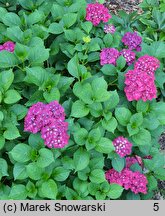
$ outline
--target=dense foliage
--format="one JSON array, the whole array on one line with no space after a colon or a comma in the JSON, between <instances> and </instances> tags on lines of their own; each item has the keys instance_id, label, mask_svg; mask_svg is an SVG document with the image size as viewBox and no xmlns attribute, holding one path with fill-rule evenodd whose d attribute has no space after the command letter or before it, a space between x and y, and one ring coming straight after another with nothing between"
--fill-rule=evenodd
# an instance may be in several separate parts
<instances>
[{"instance_id":1,"label":"dense foliage","mask_svg":"<svg viewBox=\"0 0 165 216\"><path fill-rule=\"evenodd\" d=\"M164 130L165 120L164 86L165 80L165 74L163 68L165 61L165 21L164 0L160 5L155 1L144 0L141 6L145 12L139 16L135 13L130 14L120 11L118 16L109 13L107 9L100 3L91 4L91 1L79 0L0 0L0 139L0 199L131 199L151 199L157 187L158 179L165 180L165 158L158 142L159 137Z\"/></svg>"}]
</instances>

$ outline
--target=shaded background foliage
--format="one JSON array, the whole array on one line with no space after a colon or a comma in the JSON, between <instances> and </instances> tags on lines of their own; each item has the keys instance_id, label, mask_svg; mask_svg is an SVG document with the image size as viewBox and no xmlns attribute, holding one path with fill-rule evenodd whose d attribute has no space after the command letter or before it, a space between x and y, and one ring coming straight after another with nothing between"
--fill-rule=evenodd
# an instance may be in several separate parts
<instances>
[{"instance_id":1,"label":"shaded background foliage","mask_svg":"<svg viewBox=\"0 0 165 216\"><path fill-rule=\"evenodd\" d=\"M164 32L164 2L158 5L156 1L143 1L141 6L144 11L140 16L134 13L128 15L122 11L112 17L109 22L116 26L116 31L114 35L104 33L102 24L98 27L93 27L91 23L85 21L85 15L86 1L80 0L32 0L28 1L24 0L0 0L0 7L0 43L10 40L16 43L15 52L11 53L4 51L0 53L0 150L0 161L0 191L1 199L151 199L154 191L157 187L157 180L165 180L164 155L160 150L158 139L160 135L164 130L165 119L164 88L165 76L163 69L165 55ZM126 31L137 30L143 39L142 52L137 53L137 57L147 54L155 56L162 62L156 73L156 83L158 91L158 98L150 102L128 102L123 92L124 84L124 75L132 66L127 67L124 58L119 58L116 66L110 65L100 66L99 59L100 50L105 47L114 47L118 49L122 49L121 39ZM69 125L70 143L63 149L46 149L39 134L24 133L23 120L29 107L39 101L46 103L57 99L64 107ZM151 160L143 159L144 170L137 164L130 169L134 171L139 170L147 175L148 183L148 193L145 195L124 191L120 185L109 185L104 176L105 171L112 167L118 171L122 170L125 165L125 158L121 159L114 151L112 140L119 135L127 136L134 145L132 155L138 155L143 158L148 155L153 156ZM90 43L85 42L85 38L89 36L91 39Z\"/></svg>"}]
</instances>

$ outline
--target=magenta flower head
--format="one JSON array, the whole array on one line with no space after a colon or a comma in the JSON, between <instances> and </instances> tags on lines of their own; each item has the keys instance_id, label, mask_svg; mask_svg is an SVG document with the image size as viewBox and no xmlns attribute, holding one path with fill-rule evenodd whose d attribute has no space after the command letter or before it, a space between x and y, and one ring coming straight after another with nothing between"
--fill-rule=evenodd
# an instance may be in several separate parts
<instances>
[{"instance_id":1,"label":"magenta flower head","mask_svg":"<svg viewBox=\"0 0 165 216\"><path fill-rule=\"evenodd\" d=\"M143 71L150 75L154 75L154 73L160 66L160 61L156 58L152 56L147 55L143 55L145 56L141 56L136 62L135 65L135 69Z\"/></svg>"},{"instance_id":2,"label":"magenta flower head","mask_svg":"<svg viewBox=\"0 0 165 216\"><path fill-rule=\"evenodd\" d=\"M146 194L147 192L147 184L148 182L146 176L137 171L135 172L131 171L129 168L125 168L120 172L115 171L117 170L112 169L108 170L105 174L105 177L106 179L110 184L115 183L121 185L125 190L129 190L130 189L133 193L137 194L140 193Z\"/></svg>"},{"instance_id":3,"label":"magenta flower head","mask_svg":"<svg viewBox=\"0 0 165 216\"><path fill-rule=\"evenodd\" d=\"M108 170L105 174L105 177L108 182L112 184L112 183L119 184L119 185L123 186L123 183L121 179L121 173L117 172L116 170L112 168L113 169Z\"/></svg>"},{"instance_id":4,"label":"magenta flower head","mask_svg":"<svg viewBox=\"0 0 165 216\"><path fill-rule=\"evenodd\" d=\"M0 51L3 51L4 50L4 46L2 45L0 45Z\"/></svg>"},{"instance_id":5,"label":"magenta flower head","mask_svg":"<svg viewBox=\"0 0 165 216\"><path fill-rule=\"evenodd\" d=\"M69 138L68 134L67 133L68 128L68 124L65 120L65 115L64 108L57 102L59 101L53 101L48 104L44 104L40 102L39 102L35 104L30 108L29 109L26 117L25 118L24 126L24 130L32 133L36 133L40 131L41 131L41 136L44 140L45 141L45 145L50 148L62 148L66 145L68 144Z\"/></svg>"},{"instance_id":6,"label":"magenta flower head","mask_svg":"<svg viewBox=\"0 0 165 216\"><path fill-rule=\"evenodd\" d=\"M143 165L142 158L139 156L136 155L132 157L126 157L126 168L130 168L133 164L138 163L141 167Z\"/></svg>"},{"instance_id":7,"label":"magenta flower head","mask_svg":"<svg viewBox=\"0 0 165 216\"><path fill-rule=\"evenodd\" d=\"M86 10L86 20L92 22L94 26L100 25L98 24L102 21L105 22L109 22L107 21L111 18L111 14L110 16L108 9L102 4L98 3L91 3L93 4L88 4Z\"/></svg>"},{"instance_id":8,"label":"magenta flower head","mask_svg":"<svg viewBox=\"0 0 165 216\"><path fill-rule=\"evenodd\" d=\"M120 55L122 55L125 59L128 65L131 65L135 60L135 56L136 56L134 52L128 49L122 49L124 50L120 51Z\"/></svg>"},{"instance_id":9,"label":"magenta flower head","mask_svg":"<svg viewBox=\"0 0 165 216\"><path fill-rule=\"evenodd\" d=\"M116 61L119 56L119 51L117 49L113 48L104 48L101 50L100 57L100 63L101 65L110 64L116 65Z\"/></svg>"},{"instance_id":10,"label":"magenta flower head","mask_svg":"<svg viewBox=\"0 0 165 216\"><path fill-rule=\"evenodd\" d=\"M51 123L52 124L50 124L46 126L41 129L41 136L44 140L45 141L45 145L50 148L62 148L66 145L68 144L69 138L68 133L67 135L68 124L67 122L59 121L55 121L53 118Z\"/></svg>"},{"instance_id":11,"label":"magenta flower head","mask_svg":"<svg viewBox=\"0 0 165 216\"><path fill-rule=\"evenodd\" d=\"M150 76L146 73L142 72L144 71L137 70L133 69L135 70L129 70L125 75L125 86L124 90L126 94L128 101L130 101L137 100L135 101L141 100L145 101L150 100L157 97L156 92L157 94L157 90L154 81L154 76Z\"/></svg>"},{"instance_id":12,"label":"magenta flower head","mask_svg":"<svg viewBox=\"0 0 165 216\"><path fill-rule=\"evenodd\" d=\"M14 52L15 47L15 43L12 42L12 41L8 41L3 44L4 50L11 52Z\"/></svg>"},{"instance_id":13,"label":"magenta flower head","mask_svg":"<svg viewBox=\"0 0 165 216\"><path fill-rule=\"evenodd\" d=\"M104 31L105 33L109 33L114 34L116 30L115 26L111 24L105 24L104 27Z\"/></svg>"},{"instance_id":14,"label":"magenta flower head","mask_svg":"<svg viewBox=\"0 0 165 216\"><path fill-rule=\"evenodd\" d=\"M113 144L115 148L116 153L121 157L123 157L127 155L131 154L132 148L132 143L131 143L125 138L121 136L118 137L113 140Z\"/></svg>"},{"instance_id":15,"label":"magenta flower head","mask_svg":"<svg viewBox=\"0 0 165 216\"><path fill-rule=\"evenodd\" d=\"M35 104L30 107L27 114L25 118L24 125L24 130L27 131L28 131L35 134L36 133L40 131L43 126L42 117L42 113L45 107L45 104L41 103L43 102L39 102Z\"/></svg>"},{"instance_id":16,"label":"magenta flower head","mask_svg":"<svg viewBox=\"0 0 165 216\"><path fill-rule=\"evenodd\" d=\"M146 176L142 174L138 171L134 172L133 172L131 179L130 186L131 191L135 193L136 194L141 193L146 194L147 192L147 184L148 182Z\"/></svg>"},{"instance_id":17,"label":"magenta flower head","mask_svg":"<svg viewBox=\"0 0 165 216\"><path fill-rule=\"evenodd\" d=\"M135 49L137 51L141 51L141 47L140 46L142 42L142 38L136 33L138 32L131 33L133 32L129 32L125 33L122 39L122 43L123 41L124 45L129 46L127 47L131 50Z\"/></svg>"}]
</instances>

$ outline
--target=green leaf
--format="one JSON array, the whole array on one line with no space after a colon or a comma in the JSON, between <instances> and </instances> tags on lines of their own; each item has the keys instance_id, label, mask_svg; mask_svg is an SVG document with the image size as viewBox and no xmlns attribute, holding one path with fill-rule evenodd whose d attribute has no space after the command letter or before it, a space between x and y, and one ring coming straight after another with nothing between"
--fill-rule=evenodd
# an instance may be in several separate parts
<instances>
[{"instance_id":1,"label":"green leaf","mask_svg":"<svg viewBox=\"0 0 165 216\"><path fill-rule=\"evenodd\" d=\"M73 93L85 103L88 104L92 104L93 102L92 98L93 94L91 85L88 83L83 84L80 82L76 82L73 88Z\"/></svg>"},{"instance_id":2,"label":"green leaf","mask_svg":"<svg viewBox=\"0 0 165 216\"><path fill-rule=\"evenodd\" d=\"M10 199L17 200L25 200L27 196L26 186L25 188L25 186L21 184L16 184L18 185L13 185L12 187L9 195Z\"/></svg>"},{"instance_id":3,"label":"green leaf","mask_svg":"<svg viewBox=\"0 0 165 216\"><path fill-rule=\"evenodd\" d=\"M54 87L56 88L52 88L50 92L44 92L43 95L46 101L46 102L50 103L51 101L58 100L59 102L60 97L60 93L58 89L59 88Z\"/></svg>"},{"instance_id":4,"label":"green leaf","mask_svg":"<svg viewBox=\"0 0 165 216\"><path fill-rule=\"evenodd\" d=\"M110 139L103 137L102 137L97 144L95 148L96 150L97 151L102 153L106 153L107 154L112 152L113 150L114 152L114 147L112 141Z\"/></svg>"},{"instance_id":5,"label":"green leaf","mask_svg":"<svg viewBox=\"0 0 165 216\"><path fill-rule=\"evenodd\" d=\"M44 69L40 67L36 67L28 68L27 66L26 71L26 76L24 80L24 81L28 83L32 83L40 87L44 84L43 83L47 81L48 79L48 74L45 69Z\"/></svg>"},{"instance_id":6,"label":"green leaf","mask_svg":"<svg viewBox=\"0 0 165 216\"><path fill-rule=\"evenodd\" d=\"M15 65L19 64L19 62L15 55L13 53L6 51L1 51L0 54L0 59L1 65L0 63L0 68L7 68L17 66Z\"/></svg>"},{"instance_id":7,"label":"green leaf","mask_svg":"<svg viewBox=\"0 0 165 216\"><path fill-rule=\"evenodd\" d=\"M105 181L105 174L103 170L101 169L96 169L92 170L92 172L90 174L89 178L92 183L100 184L101 183Z\"/></svg>"},{"instance_id":8,"label":"green leaf","mask_svg":"<svg viewBox=\"0 0 165 216\"><path fill-rule=\"evenodd\" d=\"M64 27L68 28L72 26L76 21L77 19L77 14L73 13L68 13L64 15L62 19L63 23L64 23Z\"/></svg>"},{"instance_id":9,"label":"green leaf","mask_svg":"<svg viewBox=\"0 0 165 216\"><path fill-rule=\"evenodd\" d=\"M27 196L31 198L35 198L37 194L37 189L36 189L34 184L30 181L29 180L26 186L27 194Z\"/></svg>"},{"instance_id":10,"label":"green leaf","mask_svg":"<svg viewBox=\"0 0 165 216\"><path fill-rule=\"evenodd\" d=\"M21 143L22 144L17 144L9 153L15 161L22 163L29 161L31 158L31 154L30 156L32 148L29 145Z\"/></svg>"},{"instance_id":11,"label":"green leaf","mask_svg":"<svg viewBox=\"0 0 165 216\"><path fill-rule=\"evenodd\" d=\"M59 20L63 17L64 13L64 8L63 7L59 5L54 3L51 9L51 13L54 20Z\"/></svg>"},{"instance_id":12,"label":"green leaf","mask_svg":"<svg viewBox=\"0 0 165 216\"><path fill-rule=\"evenodd\" d=\"M29 51L28 60L29 60L31 64L36 65L42 63L48 59L49 57L49 49L45 49L44 47L40 46L34 46L36 47L31 47Z\"/></svg>"},{"instance_id":13,"label":"green leaf","mask_svg":"<svg viewBox=\"0 0 165 216\"><path fill-rule=\"evenodd\" d=\"M27 59L29 49L28 48L28 47L19 43L16 43L15 49L14 52L21 61L23 61Z\"/></svg>"},{"instance_id":14,"label":"green leaf","mask_svg":"<svg viewBox=\"0 0 165 216\"><path fill-rule=\"evenodd\" d=\"M11 13L6 13L2 19L4 24L10 27L16 26L20 26L21 25L21 21L18 15L15 13L9 12Z\"/></svg>"},{"instance_id":15,"label":"green leaf","mask_svg":"<svg viewBox=\"0 0 165 216\"><path fill-rule=\"evenodd\" d=\"M101 69L101 70L103 73L104 74L110 76L114 76L115 75L117 71L115 66L111 64L108 64L104 65Z\"/></svg>"},{"instance_id":16,"label":"green leaf","mask_svg":"<svg viewBox=\"0 0 165 216\"><path fill-rule=\"evenodd\" d=\"M106 34L103 39L104 43L106 47L111 47L113 40L113 36L110 34Z\"/></svg>"},{"instance_id":17,"label":"green leaf","mask_svg":"<svg viewBox=\"0 0 165 216\"><path fill-rule=\"evenodd\" d=\"M123 169L125 165L125 158L122 158L118 156L114 156L116 157L112 159L112 166L116 171L121 172Z\"/></svg>"},{"instance_id":18,"label":"green leaf","mask_svg":"<svg viewBox=\"0 0 165 216\"><path fill-rule=\"evenodd\" d=\"M81 118L87 115L88 115L89 111L89 108L84 104L85 103L79 100L77 100L77 101L73 103L72 107L71 116L78 118Z\"/></svg>"},{"instance_id":19,"label":"green leaf","mask_svg":"<svg viewBox=\"0 0 165 216\"><path fill-rule=\"evenodd\" d=\"M27 172L26 171L26 165L19 163L15 163L14 166L13 172L14 180L22 180L27 178L28 176Z\"/></svg>"},{"instance_id":20,"label":"green leaf","mask_svg":"<svg viewBox=\"0 0 165 216\"><path fill-rule=\"evenodd\" d=\"M19 28L21 27L15 26L7 28L6 35L9 39L16 42L23 43L23 33L21 29ZM12 55L14 54L12 53L11 53Z\"/></svg>"},{"instance_id":21,"label":"green leaf","mask_svg":"<svg viewBox=\"0 0 165 216\"><path fill-rule=\"evenodd\" d=\"M11 123L10 123L6 125L6 129L7 128L5 132L3 134L4 138L8 140L12 140L17 138L21 136L20 135L19 131L15 125Z\"/></svg>"},{"instance_id":22,"label":"green leaf","mask_svg":"<svg viewBox=\"0 0 165 216\"><path fill-rule=\"evenodd\" d=\"M4 89L2 90L7 91L11 85L14 79L14 74L11 69L10 70L1 72L0 75L0 89Z\"/></svg>"},{"instance_id":23,"label":"green leaf","mask_svg":"<svg viewBox=\"0 0 165 216\"><path fill-rule=\"evenodd\" d=\"M114 132L117 127L117 122L115 118L113 116L111 119L107 121L108 120L103 119L102 122L102 124L103 128L110 132L114 133Z\"/></svg>"},{"instance_id":24,"label":"green leaf","mask_svg":"<svg viewBox=\"0 0 165 216\"><path fill-rule=\"evenodd\" d=\"M59 181L64 181L68 178L70 171L66 169L63 168L65 167L56 167L53 171L53 175L52 175L54 179L54 180Z\"/></svg>"},{"instance_id":25,"label":"green leaf","mask_svg":"<svg viewBox=\"0 0 165 216\"><path fill-rule=\"evenodd\" d=\"M8 176L8 165L6 161L7 160L5 160L2 158L0 158L0 181L3 176Z\"/></svg>"},{"instance_id":26,"label":"green leaf","mask_svg":"<svg viewBox=\"0 0 165 216\"><path fill-rule=\"evenodd\" d=\"M44 11L35 10L34 12L30 13L27 19L27 21L28 25L32 25L36 23L41 22L44 20L45 16L43 12Z\"/></svg>"},{"instance_id":27,"label":"green leaf","mask_svg":"<svg viewBox=\"0 0 165 216\"><path fill-rule=\"evenodd\" d=\"M13 104L17 102L21 99L21 96L16 90L12 89L10 90L9 90L5 93L4 98L4 102L7 104Z\"/></svg>"},{"instance_id":28,"label":"green leaf","mask_svg":"<svg viewBox=\"0 0 165 216\"><path fill-rule=\"evenodd\" d=\"M20 104L15 104L11 107L11 111L16 115L18 120L20 120L24 118L27 113L27 111L28 109L24 106Z\"/></svg>"},{"instance_id":29,"label":"green leaf","mask_svg":"<svg viewBox=\"0 0 165 216\"><path fill-rule=\"evenodd\" d=\"M41 148L38 153L39 153L39 156L36 163L37 163L37 166L43 168L48 166L52 163L54 162L54 158L53 154L51 150L45 148Z\"/></svg>"},{"instance_id":30,"label":"green leaf","mask_svg":"<svg viewBox=\"0 0 165 216\"><path fill-rule=\"evenodd\" d=\"M121 195L123 191L123 187L117 184L111 184L110 187L111 185L110 190L108 193L108 196L112 199L118 199Z\"/></svg>"},{"instance_id":31,"label":"green leaf","mask_svg":"<svg viewBox=\"0 0 165 216\"><path fill-rule=\"evenodd\" d=\"M141 100L139 100L136 105L136 108L138 112L142 112L143 113L147 112L147 111L149 107L149 103L147 101L145 102Z\"/></svg>"},{"instance_id":32,"label":"green leaf","mask_svg":"<svg viewBox=\"0 0 165 216\"><path fill-rule=\"evenodd\" d=\"M136 164L131 165L130 170L132 170L133 172L140 171L138 172L142 173L142 168L138 163L134 163Z\"/></svg>"},{"instance_id":33,"label":"green leaf","mask_svg":"<svg viewBox=\"0 0 165 216\"><path fill-rule=\"evenodd\" d=\"M130 120L131 116L131 112L129 111L130 110L124 107L118 107L120 108L116 108L115 111L115 115L119 123L124 126L128 126L127 125Z\"/></svg>"},{"instance_id":34,"label":"green leaf","mask_svg":"<svg viewBox=\"0 0 165 216\"><path fill-rule=\"evenodd\" d=\"M82 128L81 128L75 132L74 135L75 142L79 145L84 145L88 135L88 131L86 129Z\"/></svg>"},{"instance_id":35,"label":"green leaf","mask_svg":"<svg viewBox=\"0 0 165 216\"><path fill-rule=\"evenodd\" d=\"M28 164L26 168L27 169L27 173L30 178L34 180L38 180L41 179L44 169L40 167L37 166L36 162L31 162L33 163Z\"/></svg>"},{"instance_id":36,"label":"green leaf","mask_svg":"<svg viewBox=\"0 0 165 216\"><path fill-rule=\"evenodd\" d=\"M133 115L132 114L130 121L131 124L135 127L141 126L143 122L143 117L142 113L137 113Z\"/></svg>"},{"instance_id":37,"label":"green leaf","mask_svg":"<svg viewBox=\"0 0 165 216\"><path fill-rule=\"evenodd\" d=\"M117 105L119 102L119 96L116 90L114 91L110 91L110 98L106 101L104 103L105 111L109 112L109 110L114 109Z\"/></svg>"},{"instance_id":38,"label":"green leaf","mask_svg":"<svg viewBox=\"0 0 165 216\"><path fill-rule=\"evenodd\" d=\"M39 188L38 190L40 195L42 196L40 197L50 198L48 199L53 199L55 200L57 195L58 189L57 190L57 185L54 180L50 179L46 180L48 181L42 183L42 184Z\"/></svg>"},{"instance_id":39,"label":"green leaf","mask_svg":"<svg viewBox=\"0 0 165 216\"><path fill-rule=\"evenodd\" d=\"M51 23L49 27L48 32L49 32L53 34L59 34L63 33L64 30L62 24L60 23Z\"/></svg>"},{"instance_id":40,"label":"green leaf","mask_svg":"<svg viewBox=\"0 0 165 216\"><path fill-rule=\"evenodd\" d=\"M92 82L93 96L93 100L96 102L103 102L109 99L110 95L110 94L107 90L107 82L103 79L105 78L101 77L99 78L95 78Z\"/></svg>"},{"instance_id":41,"label":"green leaf","mask_svg":"<svg viewBox=\"0 0 165 216\"><path fill-rule=\"evenodd\" d=\"M141 128L143 129L140 129L139 133L135 135L132 136L133 141L138 145L140 146L150 144L151 140L151 135L149 131L145 129Z\"/></svg>"},{"instance_id":42,"label":"green leaf","mask_svg":"<svg viewBox=\"0 0 165 216\"><path fill-rule=\"evenodd\" d=\"M140 200L140 195L138 194L132 193L134 192L129 191L126 196L127 200Z\"/></svg>"},{"instance_id":43,"label":"green leaf","mask_svg":"<svg viewBox=\"0 0 165 216\"><path fill-rule=\"evenodd\" d=\"M87 167L89 163L90 155L87 151L81 148L79 148L74 154L73 158L75 167L75 170L78 171L82 170Z\"/></svg>"},{"instance_id":44,"label":"green leaf","mask_svg":"<svg viewBox=\"0 0 165 216\"><path fill-rule=\"evenodd\" d=\"M91 22L86 21L86 22L81 23L81 26L84 31L88 34L89 34L92 29L93 26Z\"/></svg>"},{"instance_id":45,"label":"green leaf","mask_svg":"<svg viewBox=\"0 0 165 216\"><path fill-rule=\"evenodd\" d=\"M134 127L134 125L132 124L128 124L127 126L127 130L129 134L129 136L131 136L137 134L139 132L139 128L138 127Z\"/></svg>"},{"instance_id":46,"label":"green leaf","mask_svg":"<svg viewBox=\"0 0 165 216\"><path fill-rule=\"evenodd\" d=\"M126 59L121 55L117 60L116 62L117 66L118 69L121 70L125 67L126 63Z\"/></svg>"},{"instance_id":47,"label":"green leaf","mask_svg":"<svg viewBox=\"0 0 165 216\"><path fill-rule=\"evenodd\" d=\"M74 77L79 78L79 65L77 56L75 55L73 58L72 57L68 63L67 68L69 73Z\"/></svg>"},{"instance_id":48,"label":"green leaf","mask_svg":"<svg viewBox=\"0 0 165 216\"><path fill-rule=\"evenodd\" d=\"M5 143L5 139L1 134L0 136L0 150L4 147Z\"/></svg>"},{"instance_id":49,"label":"green leaf","mask_svg":"<svg viewBox=\"0 0 165 216\"><path fill-rule=\"evenodd\" d=\"M148 179L148 187L149 191L152 191L156 189L157 187L157 181L155 177L151 175L152 176L148 176L147 181Z\"/></svg>"},{"instance_id":50,"label":"green leaf","mask_svg":"<svg viewBox=\"0 0 165 216\"><path fill-rule=\"evenodd\" d=\"M97 118L98 117L102 115L103 109L102 104L97 102L95 103L93 103L89 105L91 115Z\"/></svg>"}]
</instances>

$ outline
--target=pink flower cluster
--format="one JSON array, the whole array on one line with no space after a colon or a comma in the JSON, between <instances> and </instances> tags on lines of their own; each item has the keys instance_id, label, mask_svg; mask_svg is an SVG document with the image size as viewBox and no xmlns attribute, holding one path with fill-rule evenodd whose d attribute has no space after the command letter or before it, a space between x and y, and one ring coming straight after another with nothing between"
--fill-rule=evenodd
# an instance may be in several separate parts
<instances>
[{"instance_id":1,"label":"pink flower cluster","mask_svg":"<svg viewBox=\"0 0 165 216\"><path fill-rule=\"evenodd\" d=\"M105 33L109 33L114 34L116 30L115 26L111 24L105 24L104 27L104 31Z\"/></svg>"},{"instance_id":2,"label":"pink flower cluster","mask_svg":"<svg viewBox=\"0 0 165 216\"><path fill-rule=\"evenodd\" d=\"M131 50L135 49L137 51L141 51L141 47L140 46L142 42L142 38L136 33L138 32L132 32L134 33L130 32L127 32L127 34L126 32L122 38L122 43L123 41L124 45L129 46L127 47Z\"/></svg>"},{"instance_id":3,"label":"pink flower cluster","mask_svg":"<svg viewBox=\"0 0 165 216\"><path fill-rule=\"evenodd\" d=\"M135 172L134 172L127 168L125 168L120 172L115 171L117 170L112 169L108 170L105 174L105 176L106 180L110 183L114 183L118 184L122 186L127 190L129 190L129 189L136 194L141 193L146 194L147 192L147 184L148 182L146 176L137 171Z\"/></svg>"},{"instance_id":4,"label":"pink flower cluster","mask_svg":"<svg viewBox=\"0 0 165 216\"><path fill-rule=\"evenodd\" d=\"M156 58L152 56L147 55L143 55L145 56L142 56L136 61L134 69L142 71L150 75L154 75L154 73L160 66L160 61Z\"/></svg>"},{"instance_id":5,"label":"pink flower cluster","mask_svg":"<svg viewBox=\"0 0 165 216\"><path fill-rule=\"evenodd\" d=\"M121 136L118 137L113 140L113 144L115 148L116 153L121 157L123 157L127 155L131 154L132 148L132 143L131 143L125 138Z\"/></svg>"},{"instance_id":6,"label":"pink flower cluster","mask_svg":"<svg viewBox=\"0 0 165 216\"><path fill-rule=\"evenodd\" d=\"M0 45L0 51L6 50L6 51L10 52L14 52L15 47L15 43L12 42L12 41L8 41L6 42L2 45Z\"/></svg>"},{"instance_id":7,"label":"pink flower cluster","mask_svg":"<svg viewBox=\"0 0 165 216\"><path fill-rule=\"evenodd\" d=\"M100 57L100 61L101 59L100 63L101 65L110 64L116 65L116 61L119 56L120 55L118 50L114 48L104 48L101 50Z\"/></svg>"},{"instance_id":8,"label":"pink flower cluster","mask_svg":"<svg viewBox=\"0 0 165 216\"><path fill-rule=\"evenodd\" d=\"M137 100L137 101L141 99L144 101L151 100L157 97L156 92L157 94L157 90L155 84L155 75L154 73L156 69L160 66L160 64L159 60L152 56L144 55L139 58L135 64L134 70L129 70L125 75L125 83L126 85L124 90L129 101Z\"/></svg>"},{"instance_id":9,"label":"pink flower cluster","mask_svg":"<svg viewBox=\"0 0 165 216\"><path fill-rule=\"evenodd\" d=\"M59 101L53 101L48 104L44 104L41 102L39 102L35 104L31 107L29 109L26 117L25 118L24 126L24 130L35 134L36 133L40 131L41 131L41 136L44 140L45 141L45 145L49 147L50 148L62 148L66 145L68 144L69 137L67 133L68 125L68 123L64 121L65 119L65 115L64 108L57 102Z\"/></svg>"},{"instance_id":10,"label":"pink flower cluster","mask_svg":"<svg viewBox=\"0 0 165 216\"><path fill-rule=\"evenodd\" d=\"M124 50L120 51L120 55L122 55L125 59L128 65L131 65L135 60L135 56L136 56L134 52L128 49L122 49Z\"/></svg>"},{"instance_id":11,"label":"pink flower cluster","mask_svg":"<svg viewBox=\"0 0 165 216\"><path fill-rule=\"evenodd\" d=\"M136 155L132 157L126 157L126 168L130 168L133 164L138 163L141 167L143 165L142 158Z\"/></svg>"},{"instance_id":12,"label":"pink flower cluster","mask_svg":"<svg viewBox=\"0 0 165 216\"><path fill-rule=\"evenodd\" d=\"M105 22L109 22L107 21L111 18L111 14L110 16L108 9L102 4L98 3L91 3L93 4L88 4L86 10L86 20L92 22L94 26L97 26L101 21Z\"/></svg>"}]
</instances>

